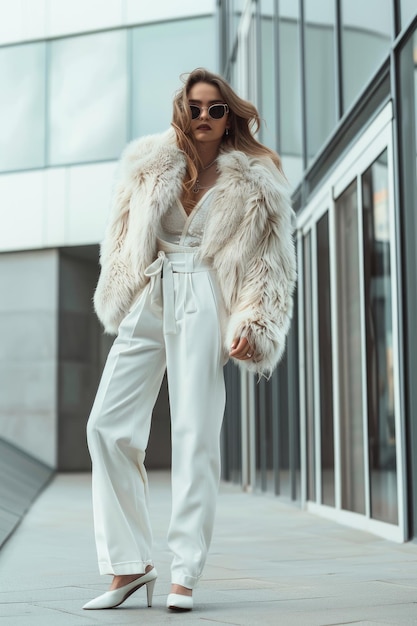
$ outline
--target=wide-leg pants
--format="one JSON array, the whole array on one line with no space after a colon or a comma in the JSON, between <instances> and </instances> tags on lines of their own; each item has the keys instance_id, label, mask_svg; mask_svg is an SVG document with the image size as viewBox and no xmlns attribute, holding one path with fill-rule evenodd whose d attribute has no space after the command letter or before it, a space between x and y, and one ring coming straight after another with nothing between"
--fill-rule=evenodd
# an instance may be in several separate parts
<instances>
[{"instance_id":1,"label":"wide-leg pants","mask_svg":"<svg viewBox=\"0 0 417 626\"><path fill-rule=\"evenodd\" d=\"M93 470L93 507L95 532L100 574L119 574L144 573L147 564L152 564L152 534L148 511L148 484L144 462L150 429L152 412L166 368L167 373L171 415L172 459L172 508L168 536L168 544L173 554L171 570L172 582L191 588L195 586L202 572L212 534L220 472L220 434L225 402L223 368L225 357L222 345L222 321L224 314L214 272L209 266L197 260L195 252L168 253L160 252L157 259L147 270L150 281L121 324L118 335L109 353L87 427L87 435Z\"/></svg>"}]
</instances>

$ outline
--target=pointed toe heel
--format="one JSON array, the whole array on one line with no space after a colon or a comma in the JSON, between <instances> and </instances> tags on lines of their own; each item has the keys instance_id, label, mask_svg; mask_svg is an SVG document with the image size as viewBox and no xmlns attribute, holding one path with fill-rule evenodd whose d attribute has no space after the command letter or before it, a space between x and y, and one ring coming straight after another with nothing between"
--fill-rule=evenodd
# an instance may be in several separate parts
<instances>
[{"instance_id":1,"label":"pointed toe heel","mask_svg":"<svg viewBox=\"0 0 417 626\"><path fill-rule=\"evenodd\" d=\"M114 590L108 591L88 602L83 607L84 610L92 610L109 609L114 608L120 605L131 595L146 584L148 608L152 606L152 600L157 574L156 568L153 569L126 585Z\"/></svg>"},{"instance_id":2,"label":"pointed toe heel","mask_svg":"<svg viewBox=\"0 0 417 626\"><path fill-rule=\"evenodd\" d=\"M172 593L168 595L167 602L167 608L173 611L189 611L193 609L193 597L179 594Z\"/></svg>"}]
</instances>

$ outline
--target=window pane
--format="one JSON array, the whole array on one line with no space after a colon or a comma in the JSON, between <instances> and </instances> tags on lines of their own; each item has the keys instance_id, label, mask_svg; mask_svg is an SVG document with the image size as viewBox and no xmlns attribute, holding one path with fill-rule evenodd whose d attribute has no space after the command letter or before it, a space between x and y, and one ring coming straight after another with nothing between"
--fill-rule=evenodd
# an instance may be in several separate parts
<instances>
[{"instance_id":1,"label":"window pane","mask_svg":"<svg viewBox=\"0 0 417 626\"><path fill-rule=\"evenodd\" d=\"M386 151L385 151L365 173L362 180L363 192L364 258L367 343L368 415L369 450L371 496L371 517L394 524L398 523L397 495L396 447L393 360L392 297L391 288L390 247L391 226L389 216L388 172Z\"/></svg>"},{"instance_id":2,"label":"window pane","mask_svg":"<svg viewBox=\"0 0 417 626\"><path fill-rule=\"evenodd\" d=\"M312 291L312 285L311 232L304 237L303 244L303 261L304 309L304 332L305 376L305 401L307 444L307 499L314 502L316 498L315 479L315 427L314 404L314 365L313 342L313 314Z\"/></svg>"},{"instance_id":3,"label":"window pane","mask_svg":"<svg viewBox=\"0 0 417 626\"><path fill-rule=\"evenodd\" d=\"M273 452L274 438L274 421L273 409L271 395L271 385L265 379L261 379L256 387L256 402L257 416L255 424L256 434L256 449L257 487L263 491L274 491L274 456Z\"/></svg>"},{"instance_id":4,"label":"window pane","mask_svg":"<svg viewBox=\"0 0 417 626\"><path fill-rule=\"evenodd\" d=\"M298 8L298 3L294 3L290 0L279 3L279 67L278 72L280 101L279 105L280 125L279 147L285 173L292 186L296 185L301 177L303 167L302 150L301 76L300 65L300 56L299 33L300 26Z\"/></svg>"},{"instance_id":5,"label":"window pane","mask_svg":"<svg viewBox=\"0 0 417 626\"><path fill-rule=\"evenodd\" d=\"M212 71L217 71L217 54L214 18L208 17L152 25L135 28L133 34L133 137L165 130L169 127L172 116L172 103L174 94L182 86L180 75L191 71L197 67L204 67Z\"/></svg>"},{"instance_id":6,"label":"window pane","mask_svg":"<svg viewBox=\"0 0 417 626\"><path fill-rule=\"evenodd\" d=\"M222 446L222 477L226 480L239 483L242 479L242 438L241 431L242 427L241 408L241 385L240 370L234 366L231 362L228 362L224 369L225 379L227 394L224 421L223 421L221 442Z\"/></svg>"},{"instance_id":7,"label":"window pane","mask_svg":"<svg viewBox=\"0 0 417 626\"><path fill-rule=\"evenodd\" d=\"M276 478L276 484L275 491L289 498L292 498L291 485L292 487L291 463L294 452L292 445L293 439L291 430L294 426L294 415L291 415L289 411L288 349L286 350L283 358L276 371L276 381L275 396L277 403L277 409L273 417L276 423L275 428L275 449L278 448L276 456L278 456L279 462L278 468L279 474Z\"/></svg>"},{"instance_id":8,"label":"window pane","mask_svg":"<svg viewBox=\"0 0 417 626\"><path fill-rule=\"evenodd\" d=\"M276 78L277 71L275 65L275 51L274 47L275 33L272 3L263 1L261 5L262 14L261 17L261 104L259 113L262 120L261 131L261 142L277 151L276 122Z\"/></svg>"},{"instance_id":9,"label":"window pane","mask_svg":"<svg viewBox=\"0 0 417 626\"><path fill-rule=\"evenodd\" d=\"M361 348L362 344L360 302L360 286L357 187L355 180L336 201L337 243L338 293L338 310L339 356L340 378L339 382L340 396L340 429L342 492L342 508L364 514L365 510L363 423L362 380L362 367Z\"/></svg>"},{"instance_id":10,"label":"window pane","mask_svg":"<svg viewBox=\"0 0 417 626\"><path fill-rule=\"evenodd\" d=\"M118 157L127 140L127 31L115 31L100 34L76 37L54 41L51 45L51 58L49 91L50 103L49 136L49 163L54 164L95 160L110 159Z\"/></svg>"},{"instance_id":11,"label":"window pane","mask_svg":"<svg viewBox=\"0 0 417 626\"><path fill-rule=\"evenodd\" d=\"M0 110L0 136L3 147L7 145L7 151L3 148L0 152L0 170L9 170L40 167L44 166L45 140L45 43L16 46L0 48L0 81L1 87Z\"/></svg>"},{"instance_id":12,"label":"window pane","mask_svg":"<svg viewBox=\"0 0 417 626\"><path fill-rule=\"evenodd\" d=\"M342 48L343 70L343 109L345 110L349 107L382 62L389 52L392 29L392 0L386 0L347 0L342 0Z\"/></svg>"},{"instance_id":13,"label":"window pane","mask_svg":"<svg viewBox=\"0 0 417 626\"><path fill-rule=\"evenodd\" d=\"M415 0L401 0L401 28L406 27L409 22L416 16L417 12L417 8Z\"/></svg>"},{"instance_id":14,"label":"window pane","mask_svg":"<svg viewBox=\"0 0 417 626\"><path fill-rule=\"evenodd\" d=\"M317 264L318 298L319 364L320 382L320 413L322 485L322 503L333 507L335 503L334 445L333 410L333 388L331 330L330 285L329 229L329 217L327 211L317 224Z\"/></svg>"},{"instance_id":15,"label":"window pane","mask_svg":"<svg viewBox=\"0 0 417 626\"><path fill-rule=\"evenodd\" d=\"M335 2L331 0L305 0L305 57L306 91L307 139L307 152L309 161L312 160L331 132L336 122L335 55Z\"/></svg>"}]
</instances>

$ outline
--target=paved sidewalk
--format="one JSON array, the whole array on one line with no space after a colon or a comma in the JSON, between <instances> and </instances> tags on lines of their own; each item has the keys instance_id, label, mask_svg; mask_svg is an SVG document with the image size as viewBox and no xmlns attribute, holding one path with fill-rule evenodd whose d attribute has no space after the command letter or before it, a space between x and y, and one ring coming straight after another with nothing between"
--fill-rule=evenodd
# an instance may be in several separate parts
<instances>
[{"instance_id":1,"label":"paved sidewalk","mask_svg":"<svg viewBox=\"0 0 417 626\"><path fill-rule=\"evenodd\" d=\"M155 538L155 560L159 573L152 610L146 607L145 592L142 588L122 606L114 610L85 612L80 607L88 600L106 589L110 578L98 576L93 538L90 493L90 476L85 474L59 475L37 500L15 533L0 552L0 624L6 626L88 626L96 624L174 624L178 626L213 624L243 625L320 626L342 624L417 624L417 546L413 544L397 545L359 531L351 530L281 503L273 497L243 494L236 486L221 485L215 534L204 577L195 593L195 611L185 614L170 614L164 606L169 587L169 569L170 557L165 540L170 508L169 480L167 473L150 474L152 514Z\"/></svg>"}]
</instances>

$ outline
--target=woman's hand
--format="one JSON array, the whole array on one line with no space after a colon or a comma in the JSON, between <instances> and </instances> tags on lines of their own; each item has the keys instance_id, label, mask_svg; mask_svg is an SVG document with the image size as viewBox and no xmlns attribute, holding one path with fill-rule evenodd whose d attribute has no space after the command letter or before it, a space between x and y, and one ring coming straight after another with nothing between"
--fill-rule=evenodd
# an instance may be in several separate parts
<instances>
[{"instance_id":1,"label":"woman's hand","mask_svg":"<svg viewBox=\"0 0 417 626\"><path fill-rule=\"evenodd\" d=\"M249 344L245 337L241 337L239 338L235 338L232 343L231 348L229 352L229 356L235 358L239 360L248 360L254 357L254 351Z\"/></svg>"}]
</instances>

